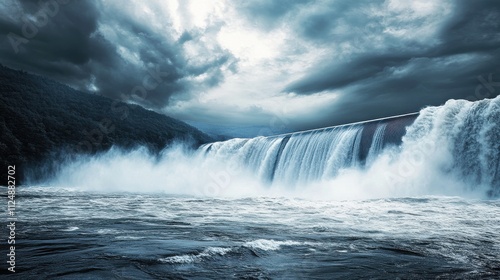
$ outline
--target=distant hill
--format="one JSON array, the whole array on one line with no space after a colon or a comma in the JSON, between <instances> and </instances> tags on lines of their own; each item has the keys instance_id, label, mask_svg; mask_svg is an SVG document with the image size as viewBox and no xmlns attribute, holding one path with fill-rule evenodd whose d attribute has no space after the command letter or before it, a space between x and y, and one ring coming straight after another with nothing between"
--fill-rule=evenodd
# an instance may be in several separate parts
<instances>
[{"instance_id":1,"label":"distant hill","mask_svg":"<svg viewBox=\"0 0 500 280\"><path fill-rule=\"evenodd\" d=\"M158 152L174 140L185 141L195 146L212 141L210 137L184 122L145 109L141 107L78 91L70 87L46 78L21 71L13 70L0 65L0 178L0 185L5 185L4 180L8 165L15 164L23 166L35 164L62 151L67 154L92 154L102 152L113 146L128 148L139 146L146 146L153 152Z\"/></svg>"}]
</instances>

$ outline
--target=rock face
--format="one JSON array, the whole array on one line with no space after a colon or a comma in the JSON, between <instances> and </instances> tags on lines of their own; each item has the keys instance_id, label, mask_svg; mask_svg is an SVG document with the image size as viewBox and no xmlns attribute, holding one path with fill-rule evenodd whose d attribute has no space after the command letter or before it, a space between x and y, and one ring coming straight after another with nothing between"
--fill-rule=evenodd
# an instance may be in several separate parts
<instances>
[{"instance_id":1,"label":"rock face","mask_svg":"<svg viewBox=\"0 0 500 280\"><path fill-rule=\"evenodd\" d=\"M10 165L16 164L20 173L20 166L31 165L54 157L54 153L69 155L74 154L93 154L108 150L111 146L115 146L127 149L137 146L145 146L153 152L159 151L174 141L189 142L195 146L212 141L210 137L183 122L145 109L139 106L123 103L99 96L84 93L46 78L0 66L0 174ZM0 185L6 185L2 178Z\"/></svg>"}]
</instances>

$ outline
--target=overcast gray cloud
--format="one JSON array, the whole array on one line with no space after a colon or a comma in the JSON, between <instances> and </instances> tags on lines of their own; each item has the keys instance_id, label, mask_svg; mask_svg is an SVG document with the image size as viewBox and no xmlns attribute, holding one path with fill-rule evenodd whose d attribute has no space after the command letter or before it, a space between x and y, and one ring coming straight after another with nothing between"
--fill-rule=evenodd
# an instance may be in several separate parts
<instances>
[{"instance_id":1,"label":"overcast gray cloud","mask_svg":"<svg viewBox=\"0 0 500 280\"><path fill-rule=\"evenodd\" d=\"M223 64L233 63L231 54L219 48L206 53L206 60L193 62L185 53L183 46L189 41L198 40L197 36L189 32L203 32L203 30L188 30L177 40L173 34L168 17L163 19L164 28L156 28L151 25L156 17L164 17L160 14L149 17L150 21L142 21L131 16L126 9L120 10L120 2L113 3L97 1L33 1L21 0L2 3L0 26L0 58L3 63L9 66L30 71L56 79L83 91L94 92L113 98L134 101L150 107L163 107L174 94L188 94L193 84L188 80L205 74L204 79L196 82L198 87L214 87L224 79L219 70ZM150 86L145 95L143 90L135 87L144 85L144 79L149 76L146 84ZM131 5L131 9L136 9L137 5Z\"/></svg>"},{"instance_id":2,"label":"overcast gray cloud","mask_svg":"<svg viewBox=\"0 0 500 280\"><path fill-rule=\"evenodd\" d=\"M336 57L310 66L306 74L286 86L283 91L301 94L313 94L326 90L343 90L342 94L331 111L325 115L324 120L317 123L321 126L373 118L379 116L387 116L415 111L427 105L439 105L452 98L478 99L484 97L494 97L500 93L500 88L476 95L476 89L488 77L496 77L495 81L500 81L500 5L499 1L455 1L450 9L451 13L439 26L436 33L426 41L422 41L417 38L394 38L383 34L377 39L386 42L380 47L372 47L373 41L353 38L347 39L356 42L356 50L346 57L340 58ZM336 42L336 35L331 32L331 23L350 16L343 6L343 15L332 10L330 22L322 20L326 9L321 12L322 16L319 20L325 24L315 24L306 32L299 32L297 36L332 43ZM352 20L349 26L355 31L361 26L371 26L370 34L375 35L391 26L385 26L379 16L367 14L363 16L359 15ZM416 18L406 23L411 27L405 32L418 32L428 17ZM301 23L297 22L297 29L300 30ZM312 21L318 20L313 16Z\"/></svg>"},{"instance_id":3,"label":"overcast gray cloud","mask_svg":"<svg viewBox=\"0 0 500 280\"><path fill-rule=\"evenodd\" d=\"M278 119L281 123L278 130L266 130L272 133L332 125L417 111L426 105L439 105L451 98L479 99L500 94L500 2L494 0L462 1L398 1L394 0L364 1L283 1L279 0L229 1L127 1L125 5L120 1L18 1L0 3L0 61L5 65L51 77L81 90L141 104L203 127L267 127ZM136 89L149 76L148 85L155 85L144 94ZM155 77L162 80L157 86Z\"/></svg>"}]
</instances>

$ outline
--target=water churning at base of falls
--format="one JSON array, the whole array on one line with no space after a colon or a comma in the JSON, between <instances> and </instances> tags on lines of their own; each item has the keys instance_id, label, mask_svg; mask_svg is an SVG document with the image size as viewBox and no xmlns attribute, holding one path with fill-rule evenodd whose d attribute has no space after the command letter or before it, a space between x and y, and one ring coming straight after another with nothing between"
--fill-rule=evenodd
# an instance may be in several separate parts
<instances>
[{"instance_id":1,"label":"water churning at base of falls","mask_svg":"<svg viewBox=\"0 0 500 280\"><path fill-rule=\"evenodd\" d=\"M493 99L471 102L463 100L451 100L442 106L424 108L419 113L372 121L268 137L245 139L238 138L204 145L196 150L186 148L183 144L173 145L164 150L159 157L141 148L132 151L112 150L104 154L83 158L63 164L57 176L45 183L52 185L73 186L96 190L155 191L177 194L212 196L247 196L288 195L311 198L336 199L395 197L418 195L465 195L498 197L500 193L500 97Z\"/></svg>"},{"instance_id":2,"label":"water churning at base of falls","mask_svg":"<svg viewBox=\"0 0 500 280\"><path fill-rule=\"evenodd\" d=\"M168 147L158 155L141 148L126 151L115 148L103 154L87 156L61 163L55 176L41 184L36 183L16 190L21 245L16 250L17 265L15 279L191 279L195 278L220 279L351 279L379 278L458 279L499 279L500 202L499 198L500 102L499 98L474 102L452 100L439 107L428 107L415 114L380 120L282 135L216 142L193 149L181 143Z\"/></svg>"},{"instance_id":3,"label":"water churning at base of falls","mask_svg":"<svg viewBox=\"0 0 500 280\"><path fill-rule=\"evenodd\" d=\"M410 173L421 165L434 168L438 171L468 182L473 186L487 187L490 195L498 195L500 180L500 98L495 99L472 102L461 100L452 100L440 107L429 107L422 110L419 115L410 115L371 122L327 128L273 137L260 137L249 139L236 139L204 145L201 149L205 156L237 161L247 166L261 180L289 185L302 185L311 182L335 178L341 170L356 168L370 168L383 153L385 147L389 149L391 161L399 163L401 167L407 168ZM391 174L388 168L386 176L405 177L404 170ZM370 126L375 126L375 130L370 133L363 133ZM394 135L399 133L402 138L396 140ZM368 154L362 154L362 150L367 150Z\"/></svg>"}]
</instances>

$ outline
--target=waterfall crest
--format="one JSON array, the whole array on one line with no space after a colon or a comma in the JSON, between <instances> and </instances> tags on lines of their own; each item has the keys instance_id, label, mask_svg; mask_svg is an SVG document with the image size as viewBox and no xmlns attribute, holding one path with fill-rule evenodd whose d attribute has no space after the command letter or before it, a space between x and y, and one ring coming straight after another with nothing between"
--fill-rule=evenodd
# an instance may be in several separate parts
<instances>
[{"instance_id":1,"label":"waterfall crest","mask_svg":"<svg viewBox=\"0 0 500 280\"><path fill-rule=\"evenodd\" d=\"M411 124L418 114L410 114L397 117L361 123L352 124L268 137L258 137L250 139L236 139L204 145L200 149L205 156L215 158L238 161L248 167L259 179L270 182L277 182L289 185L303 184L313 181L332 178L343 168L360 167L372 162L383 149L387 146L400 144L407 125Z\"/></svg>"}]
</instances>

